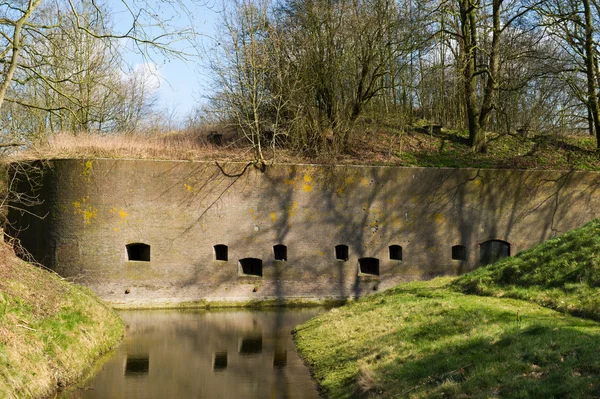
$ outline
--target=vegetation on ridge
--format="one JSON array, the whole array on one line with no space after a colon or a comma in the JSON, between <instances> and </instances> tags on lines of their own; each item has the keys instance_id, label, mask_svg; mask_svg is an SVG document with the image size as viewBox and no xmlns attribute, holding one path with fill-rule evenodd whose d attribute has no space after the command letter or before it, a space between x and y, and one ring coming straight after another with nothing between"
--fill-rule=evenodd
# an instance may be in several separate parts
<instances>
[{"instance_id":1,"label":"vegetation on ridge","mask_svg":"<svg viewBox=\"0 0 600 399\"><path fill-rule=\"evenodd\" d=\"M595 151L596 139L584 136L544 136L525 138L512 135L491 135L487 153L474 153L468 146L464 132L443 129L440 133L431 133L416 125L406 130L396 125L391 119L383 123L360 121L351 139L351 150L345 153L326 152L319 154L297 152L278 146L274 149L265 149L264 153L274 162L376 165L432 167L452 167L534 169L566 170L571 169L600 171L600 160ZM251 158L252 148L244 140L228 139L220 147L207 141L205 129L152 136L122 135L81 134L76 136L66 133L56 134L45 140L32 145L29 149L13 156L10 160L72 158L95 158L174 159L212 161L237 161L246 162Z\"/></svg>"}]
</instances>

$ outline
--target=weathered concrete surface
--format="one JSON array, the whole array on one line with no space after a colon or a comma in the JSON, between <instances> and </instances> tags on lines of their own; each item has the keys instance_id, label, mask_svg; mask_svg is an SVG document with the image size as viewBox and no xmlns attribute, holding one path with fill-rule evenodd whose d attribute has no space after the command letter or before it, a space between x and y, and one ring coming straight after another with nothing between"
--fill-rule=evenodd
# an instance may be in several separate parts
<instances>
[{"instance_id":1,"label":"weathered concrete surface","mask_svg":"<svg viewBox=\"0 0 600 399\"><path fill-rule=\"evenodd\" d=\"M493 238L511 243L511 255L586 222L600 215L600 201L596 193L600 184L600 174L591 172L565 172L456 169L291 165L269 166L264 173L251 167L239 177L227 177L212 163L193 162L95 159L91 160L55 160L46 170L40 197L46 201L34 212L48 215L43 221L13 211L9 218L22 229L17 236L38 261L71 279L86 285L113 304L137 306L204 300L215 301L239 301L280 298L331 298L352 297L386 288L403 281L465 272L479 265L479 244ZM151 262L128 262L125 245L138 242L151 245ZM263 259L263 277L239 276L238 259L250 257ZM380 276L363 276L358 273L358 258L373 257L380 259ZM335 261L334 246L342 243L349 246L349 261ZM213 245L228 245L228 261L214 261ZM287 244L288 261L274 261L273 245ZM467 261L451 260L452 245L465 245ZM403 261L389 260L389 245L402 245ZM244 164L228 164L223 168L230 174L240 173Z\"/></svg>"}]
</instances>

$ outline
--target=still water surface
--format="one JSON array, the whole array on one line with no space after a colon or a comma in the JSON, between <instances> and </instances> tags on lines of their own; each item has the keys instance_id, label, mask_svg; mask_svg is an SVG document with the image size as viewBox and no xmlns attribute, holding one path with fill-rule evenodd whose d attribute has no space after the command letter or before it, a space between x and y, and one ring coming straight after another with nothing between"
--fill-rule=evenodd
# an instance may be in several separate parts
<instances>
[{"instance_id":1,"label":"still water surface","mask_svg":"<svg viewBox=\"0 0 600 399\"><path fill-rule=\"evenodd\" d=\"M102 366L96 375L69 392L63 394L62 398L234 398L320 398L308 371L296 353L290 332L294 327L319 313L319 309L279 309L271 311L123 311L119 313L127 326L127 335L122 343Z\"/></svg>"}]
</instances>

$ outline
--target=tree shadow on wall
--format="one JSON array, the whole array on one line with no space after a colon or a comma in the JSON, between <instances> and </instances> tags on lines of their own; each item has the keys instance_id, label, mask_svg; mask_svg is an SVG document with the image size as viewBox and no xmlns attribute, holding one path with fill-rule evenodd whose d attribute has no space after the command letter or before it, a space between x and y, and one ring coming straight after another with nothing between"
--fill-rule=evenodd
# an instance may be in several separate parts
<instances>
[{"instance_id":1,"label":"tree shadow on wall","mask_svg":"<svg viewBox=\"0 0 600 399\"><path fill-rule=\"evenodd\" d=\"M540 242L587 221L585 212L580 209L578 219L572 215L572 206L589 206L600 183L600 177L568 172L503 171L470 169L456 170L447 169L350 167L291 167L281 166L263 173L252 170L235 177L219 176L219 170L202 169L207 181L198 180L210 192L201 192L185 206L197 207L198 218L192 221L182 234L187 233L214 209L233 187L239 192L241 183L249 201L256 201L255 213L269 221L259 232L249 232L254 238L270 244L268 253L255 253L273 273L274 296L282 300L286 298L286 276L293 275L294 259L302 258L302 275L313 275L315 280L329 285L331 294L338 297L359 296L367 292L365 288L374 285L362 284L354 258L381 257L384 273L401 273L409 266L421 269L424 278L445 274L461 274L479 265L479 244L494 238L516 245L514 237L526 236L529 242ZM402 243L406 253L405 260L392 266L386 257L388 245ZM348 244L352 258L351 262L334 261L332 248L338 244ZM313 253L301 254L294 252L295 243L289 240L309 240L323 255ZM273 262L273 245L286 244L290 249L290 261ZM465 245L468 261L452 261L451 250L452 245ZM302 191L301 184L304 174L310 174L311 188ZM229 243L233 247L249 246L238 234L239 240ZM270 221L269 212L277 209L277 220ZM322 242L325 230L327 243ZM517 246L510 254L522 249Z\"/></svg>"}]
</instances>

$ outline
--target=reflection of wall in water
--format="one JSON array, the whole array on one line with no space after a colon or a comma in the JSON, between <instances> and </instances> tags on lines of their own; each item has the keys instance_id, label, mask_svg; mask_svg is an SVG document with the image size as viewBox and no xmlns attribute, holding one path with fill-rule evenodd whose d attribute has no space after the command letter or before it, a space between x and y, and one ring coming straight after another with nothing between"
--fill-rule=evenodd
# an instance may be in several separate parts
<instances>
[{"instance_id":1,"label":"reflection of wall in water","mask_svg":"<svg viewBox=\"0 0 600 399\"><path fill-rule=\"evenodd\" d=\"M228 356L227 352L215 352L213 360L213 370L215 371L219 371L224 370L227 368L228 360Z\"/></svg>"},{"instance_id":2,"label":"reflection of wall in water","mask_svg":"<svg viewBox=\"0 0 600 399\"><path fill-rule=\"evenodd\" d=\"M85 390L85 398L128 397L159 398L179 398L198 397L198 393L204 393L203 397L242 398L287 397L319 398L308 371L296 353L290 332L297 325L318 314L319 309L299 309L282 312L263 312L229 311L222 312L132 311L120 312L121 316L128 327L123 343L90 384L93 389ZM302 393L298 386L309 387L308 393Z\"/></svg>"},{"instance_id":3,"label":"reflection of wall in water","mask_svg":"<svg viewBox=\"0 0 600 399\"><path fill-rule=\"evenodd\" d=\"M89 286L105 300L124 305L165 304L206 299L236 301L275 298L339 298L357 296L405 281L466 272L509 251L511 255L586 222L600 214L600 201L595 194L600 173L533 171L290 165L273 165L263 173L251 167L240 177L228 177L212 164L196 162L109 160L52 160L44 176L45 185L39 193L44 202L35 212L49 215L44 220L12 212L9 216L15 226L29 227L17 234L36 259L65 276ZM244 165L232 163L224 168L232 175L242 170ZM362 271L359 259L371 259ZM503 241L510 246L496 248Z\"/></svg>"},{"instance_id":4,"label":"reflection of wall in water","mask_svg":"<svg viewBox=\"0 0 600 399\"><path fill-rule=\"evenodd\" d=\"M126 359L125 371L124 372L125 376L130 377L139 377L146 376L149 371L149 356L138 356L136 355L132 356L128 355Z\"/></svg>"}]
</instances>

